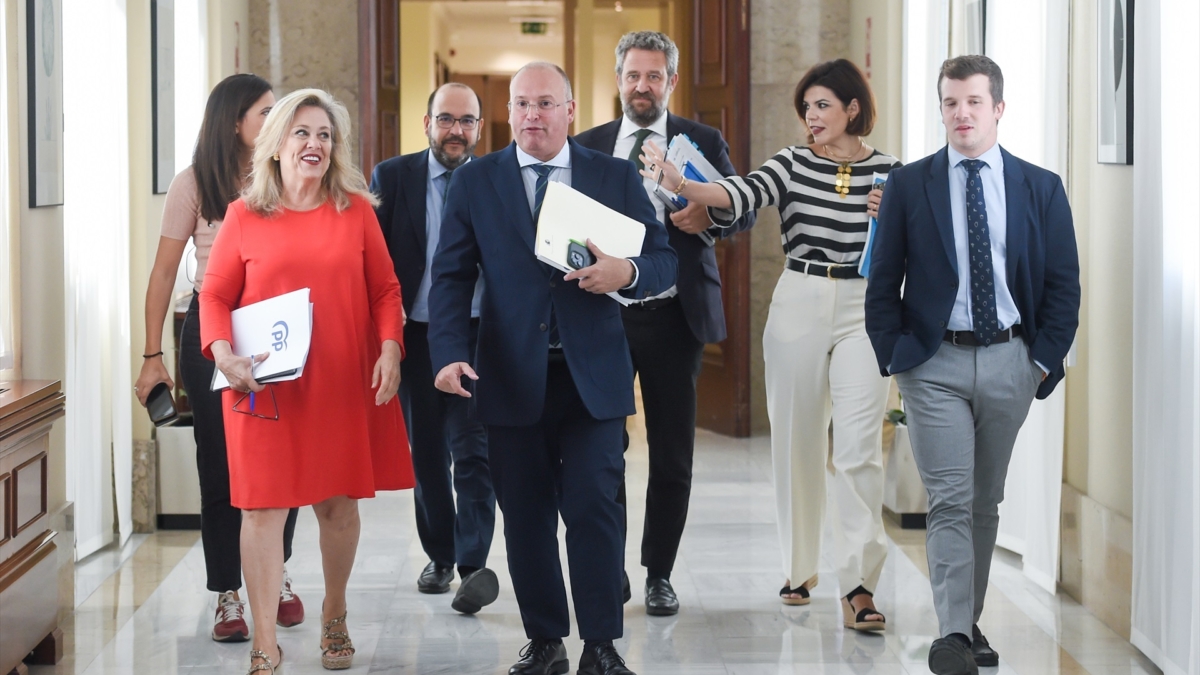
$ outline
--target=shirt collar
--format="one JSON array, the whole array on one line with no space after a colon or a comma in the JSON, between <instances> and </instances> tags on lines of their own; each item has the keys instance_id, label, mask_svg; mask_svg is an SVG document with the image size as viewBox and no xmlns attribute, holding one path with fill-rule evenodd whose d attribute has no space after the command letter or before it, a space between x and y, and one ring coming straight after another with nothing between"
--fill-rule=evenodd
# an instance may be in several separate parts
<instances>
[{"instance_id":1,"label":"shirt collar","mask_svg":"<svg viewBox=\"0 0 1200 675\"><path fill-rule=\"evenodd\" d=\"M617 138L624 138L632 135L642 128L632 121L627 116L623 115ZM664 112L657 120L646 128L664 138L667 138L667 124L668 112Z\"/></svg>"},{"instance_id":2,"label":"shirt collar","mask_svg":"<svg viewBox=\"0 0 1200 675\"><path fill-rule=\"evenodd\" d=\"M570 156L570 143L568 140L563 146L559 153L553 158L544 162L523 151L519 146L515 148L520 168L524 168L536 164L545 164L552 167L569 169L571 167Z\"/></svg>"},{"instance_id":3,"label":"shirt collar","mask_svg":"<svg viewBox=\"0 0 1200 675\"><path fill-rule=\"evenodd\" d=\"M989 168L998 173L1002 173L1003 169L1003 157L999 143L995 143L991 148L976 158L983 161ZM959 152L951 146L947 144L948 154L948 160L951 167L958 167L962 161L969 158Z\"/></svg>"},{"instance_id":4,"label":"shirt collar","mask_svg":"<svg viewBox=\"0 0 1200 675\"><path fill-rule=\"evenodd\" d=\"M432 149L428 153L427 161L430 180L435 180L442 175L450 171L436 159ZM471 161L472 158L468 158L467 162Z\"/></svg>"}]
</instances>

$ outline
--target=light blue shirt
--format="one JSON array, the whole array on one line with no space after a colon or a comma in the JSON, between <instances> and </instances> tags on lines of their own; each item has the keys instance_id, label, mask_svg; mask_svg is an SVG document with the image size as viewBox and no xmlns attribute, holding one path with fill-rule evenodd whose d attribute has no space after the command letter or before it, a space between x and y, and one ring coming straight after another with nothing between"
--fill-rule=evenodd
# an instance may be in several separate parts
<instances>
[{"instance_id":1,"label":"light blue shirt","mask_svg":"<svg viewBox=\"0 0 1200 675\"><path fill-rule=\"evenodd\" d=\"M428 175L426 189L426 266L414 300L410 316L412 320L425 323L429 322L429 312L428 301L431 284L432 261L440 240L440 231L444 206L443 194L450 180L450 172L435 157L433 153L428 152ZM482 276L477 283L472 303L471 317L475 318L479 317L483 285Z\"/></svg>"},{"instance_id":2,"label":"light blue shirt","mask_svg":"<svg viewBox=\"0 0 1200 675\"><path fill-rule=\"evenodd\" d=\"M534 211L537 176L537 172L533 170L532 165L544 164L555 168L548 175L548 180L571 186L572 173L571 168L570 144L568 141L554 158L544 162L523 151L519 146L515 147L531 215ZM635 270L633 280L625 289L636 287L639 274L636 263L630 261Z\"/></svg>"},{"instance_id":3,"label":"light blue shirt","mask_svg":"<svg viewBox=\"0 0 1200 675\"><path fill-rule=\"evenodd\" d=\"M1007 226L1006 193L1004 181L1003 157L998 144L994 145L977 158L985 163L980 172L991 244L994 280L999 325L1004 329L1021 322L1021 317L1009 290L1006 280L1006 241ZM948 146L949 166L949 193L959 282L958 289L948 328L955 331L974 330L970 298L970 273L966 208L966 191L968 172L961 162L968 157Z\"/></svg>"}]
</instances>

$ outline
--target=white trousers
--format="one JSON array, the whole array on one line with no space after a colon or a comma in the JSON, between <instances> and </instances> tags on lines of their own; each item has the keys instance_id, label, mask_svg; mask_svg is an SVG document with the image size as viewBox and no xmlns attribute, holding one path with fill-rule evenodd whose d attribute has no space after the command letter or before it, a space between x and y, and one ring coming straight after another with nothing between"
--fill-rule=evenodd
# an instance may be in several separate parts
<instances>
[{"instance_id":1,"label":"white trousers","mask_svg":"<svg viewBox=\"0 0 1200 675\"><path fill-rule=\"evenodd\" d=\"M883 479L881 435L889 381L880 376L864 323L864 299L867 283L864 279L836 280L785 270L775 288L763 339L778 525L783 555L783 572L795 587L817 574L826 497L828 434L831 418L833 423L832 522L836 550L832 552L842 596L861 585L873 593L888 551L882 520Z\"/></svg>"}]
</instances>

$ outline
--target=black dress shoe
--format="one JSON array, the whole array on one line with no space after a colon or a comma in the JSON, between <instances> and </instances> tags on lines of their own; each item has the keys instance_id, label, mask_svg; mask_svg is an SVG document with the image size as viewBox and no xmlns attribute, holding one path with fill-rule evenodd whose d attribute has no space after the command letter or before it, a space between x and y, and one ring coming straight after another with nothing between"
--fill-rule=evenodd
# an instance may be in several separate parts
<instances>
[{"instance_id":1,"label":"black dress shoe","mask_svg":"<svg viewBox=\"0 0 1200 675\"><path fill-rule=\"evenodd\" d=\"M977 624L972 627L972 639L971 652L977 666L984 667L994 667L998 666L999 659L998 654L990 645L987 639L981 632Z\"/></svg>"},{"instance_id":2,"label":"black dress shoe","mask_svg":"<svg viewBox=\"0 0 1200 675\"><path fill-rule=\"evenodd\" d=\"M566 651L561 639L533 639L520 653L520 660L509 669L509 675L563 675L569 671L569 662Z\"/></svg>"},{"instance_id":3,"label":"black dress shoe","mask_svg":"<svg viewBox=\"0 0 1200 675\"><path fill-rule=\"evenodd\" d=\"M978 668L968 646L954 636L949 636L937 639L932 643L928 658L928 665L933 675L978 675Z\"/></svg>"},{"instance_id":4,"label":"black dress shoe","mask_svg":"<svg viewBox=\"0 0 1200 675\"><path fill-rule=\"evenodd\" d=\"M440 594L448 592L454 576L454 567L441 565L435 562L431 561L424 569L417 582L418 591L427 594Z\"/></svg>"},{"instance_id":5,"label":"black dress shoe","mask_svg":"<svg viewBox=\"0 0 1200 675\"><path fill-rule=\"evenodd\" d=\"M627 572L623 572L622 581L623 585L622 590L623 596L623 604L628 603L632 597L631 586Z\"/></svg>"},{"instance_id":6,"label":"black dress shoe","mask_svg":"<svg viewBox=\"0 0 1200 675\"><path fill-rule=\"evenodd\" d=\"M461 582L451 606L456 611L467 614L477 613L483 607L492 603L497 599L499 589L497 577L493 571L487 568L482 568L466 576Z\"/></svg>"},{"instance_id":7,"label":"black dress shoe","mask_svg":"<svg viewBox=\"0 0 1200 675\"><path fill-rule=\"evenodd\" d=\"M646 614L654 616L669 616L677 614L679 610L679 602L671 583L666 579L653 579L647 581L645 591Z\"/></svg>"},{"instance_id":8,"label":"black dress shoe","mask_svg":"<svg viewBox=\"0 0 1200 675\"><path fill-rule=\"evenodd\" d=\"M619 655L611 641L589 644L585 642L585 647L579 663L578 675L636 675L627 668L624 661Z\"/></svg>"}]
</instances>

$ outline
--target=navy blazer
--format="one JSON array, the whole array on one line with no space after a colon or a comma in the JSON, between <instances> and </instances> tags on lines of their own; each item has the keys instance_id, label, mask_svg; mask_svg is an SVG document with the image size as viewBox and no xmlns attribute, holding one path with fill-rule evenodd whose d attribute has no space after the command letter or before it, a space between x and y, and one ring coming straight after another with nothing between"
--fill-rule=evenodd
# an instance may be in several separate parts
<instances>
[{"instance_id":1,"label":"navy blazer","mask_svg":"<svg viewBox=\"0 0 1200 675\"><path fill-rule=\"evenodd\" d=\"M950 202L947 148L891 172L880 208L865 301L866 327L883 375L910 370L931 358L942 344L959 286ZM1021 317L1021 323L1032 358L1051 370L1036 392L1039 399L1045 399L1065 375L1063 362L1076 333L1081 297L1078 256L1071 212L1060 177L1056 174L1019 159L1002 149L1007 213L1006 282Z\"/></svg>"},{"instance_id":2,"label":"navy blazer","mask_svg":"<svg viewBox=\"0 0 1200 675\"><path fill-rule=\"evenodd\" d=\"M618 303L608 296L581 291L577 281L563 282L564 274L537 260L534 251L535 227L513 143L505 149L485 156L455 170L450 186L439 246L433 262L429 338L434 373L454 362L472 362L478 375L474 390L480 419L487 425L528 426L539 421L545 403L549 320L553 308L566 361L582 401L592 417L602 420L634 415L633 372ZM572 188L646 225L642 255L632 259L639 271L636 287L622 293L631 297L652 297L676 282L677 260L632 163L588 150L570 139ZM485 280L475 360L468 352L471 301L480 270Z\"/></svg>"},{"instance_id":3,"label":"navy blazer","mask_svg":"<svg viewBox=\"0 0 1200 675\"><path fill-rule=\"evenodd\" d=\"M376 212L400 284L403 307L406 314L410 313L427 264L426 257L427 237L426 226L426 194L428 179L428 150L388 159L378 164L372 173L370 190L382 200Z\"/></svg>"},{"instance_id":4,"label":"navy blazer","mask_svg":"<svg viewBox=\"0 0 1200 675\"><path fill-rule=\"evenodd\" d=\"M721 295L721 281L713 248L705 244L699 237L681 231L670 221L669 212L665 224L669 242L678 255L678 278L676 283L680 302L687 322L696 338L703 343L716 343L725 339L727 335ZM668 141L680 133L687 134L717 171L726 176L733 176L737 173L728 156L728 146L718 129L668 113L667 124ZM576 135L575 139L580 145L609 155L613 153L622 119L618 119ZM711 234L723 238L752 227L757 216L752 210L733 223L731 227L710 229Z\"/></svg>"}]
</instances>

